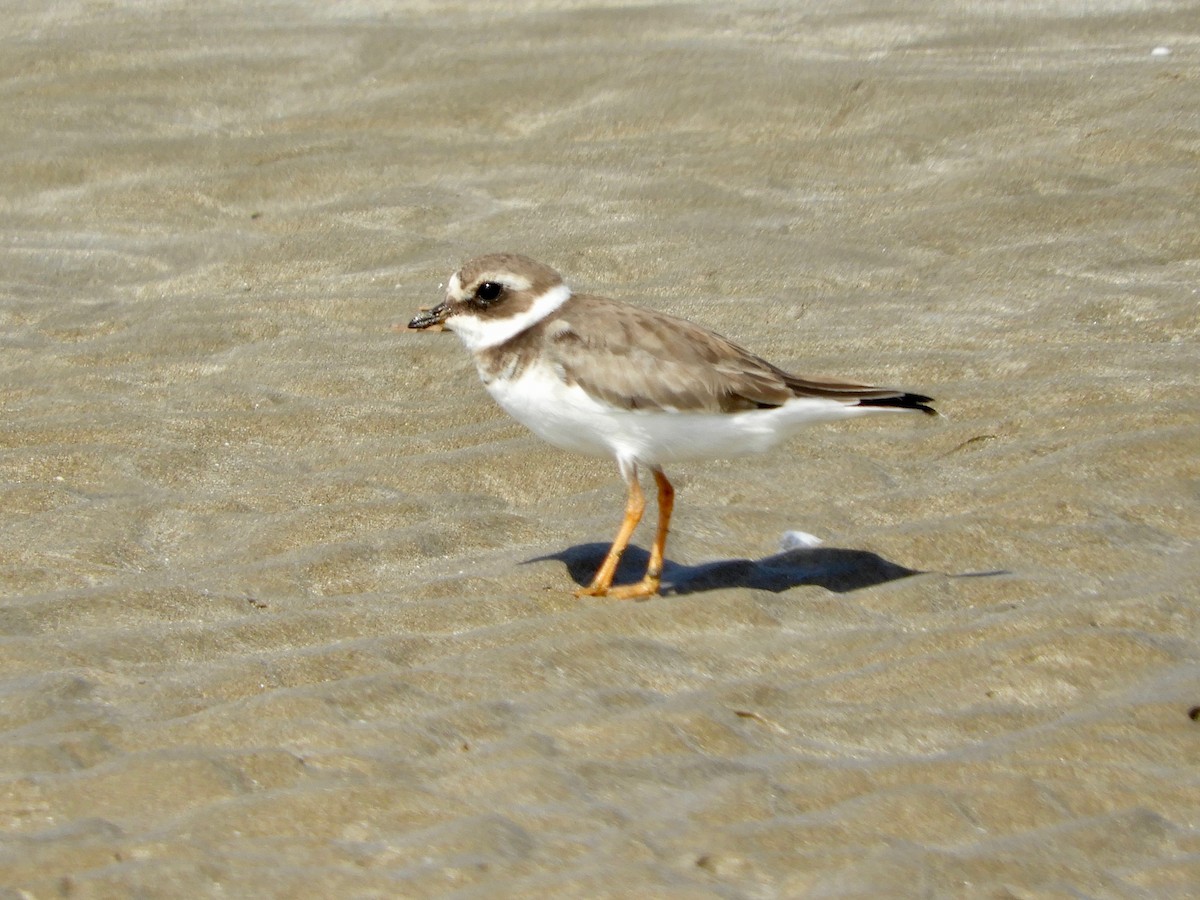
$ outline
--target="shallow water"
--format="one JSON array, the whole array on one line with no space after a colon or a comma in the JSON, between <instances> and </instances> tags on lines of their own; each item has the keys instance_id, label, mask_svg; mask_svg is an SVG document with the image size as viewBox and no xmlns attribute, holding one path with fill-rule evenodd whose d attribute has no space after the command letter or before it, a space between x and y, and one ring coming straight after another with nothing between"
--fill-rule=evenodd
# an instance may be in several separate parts
<instances>
[{"instance_id":1,"label":"shallow water","mask_svg":"<svg viewBox=\"0 0 1200 900\"><path fill-rule=\"evenodd\" d=\"M1200 17L1188 4L1058 4L861 8L671 5L629 8L529 2L505 8L414 4L18 4L0 25L0 884L0 896L1017 896L1186 897L1200 878L1198 726L1186 713L1200 702L1198 333ZM494 408L452 336L395 333L465 257L505 248L551 262L574 284L698 320L798 372L901 386L937 395L944 419L892 417L821 429L766 457L680 466L665 598L638 604L572 600L616 528L624 495L614 467L543 446ZM821 548L779 552L779 536L796 529L821 537ZM645 529L623 575L636 578Z\"/></svg>"}]
</instances>

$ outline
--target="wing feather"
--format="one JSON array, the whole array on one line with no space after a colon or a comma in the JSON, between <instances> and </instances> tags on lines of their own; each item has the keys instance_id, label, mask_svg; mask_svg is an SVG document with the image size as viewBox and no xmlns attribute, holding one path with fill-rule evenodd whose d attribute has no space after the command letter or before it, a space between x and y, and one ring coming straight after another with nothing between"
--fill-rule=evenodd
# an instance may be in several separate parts
<instances>
[{"instance_id":1,"label":"wing feather","mask_svg":"<svg viewBox=\"0 0 1200 900\"><path fill-rule=\"evenodd\" d=\"M847 404L897 405L899 398L916 396L893 390L843 382L798 378L778 368L727 339L696 324L655 311L627 305L599 297L573 298L559 310L554 323L546 333L546 349L566 378L597 399L626 410L674 410L692 412L728 412L777 407L796 397L818 397L838 400ZM574 304L574 299L586 299L585 304Z\"/></svg>"}]
</instances>

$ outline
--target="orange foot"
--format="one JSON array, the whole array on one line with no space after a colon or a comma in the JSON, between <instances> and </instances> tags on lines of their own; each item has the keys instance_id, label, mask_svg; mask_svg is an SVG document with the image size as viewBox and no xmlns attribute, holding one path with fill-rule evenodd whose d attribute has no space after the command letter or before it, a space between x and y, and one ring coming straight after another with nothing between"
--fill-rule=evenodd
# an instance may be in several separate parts
<instances>
[{"instance_id":1,"label":"orange foot","mask_svg":"<svg viewBox=\"0 0 1200 900\"><path fill-rule=\"evenodd\" d=\"M660 579L647 575L641 582L629 585L609 586L594 584L574 590L575 598L588 597L606 597L619 600L633 600L648 599L658 595L660 586Z\"/></svg>"},{"instance_id":2,"label":"orange foot","mask_svg":"<svg viewBox=\"0 0 1200 900\"><path fill-rule=\"evenodd\" d=\"M617 586L609 589L607 596L614 599L623 600L635 600L648 599L658 595L660 584L659 579L648 576L637 584Z\"/></svg>"},{"instance_id":3,"label":"orange foot","mask_svg":"<svg viewBox=\"0 0 1200 900\"><path fill-rule=\"evenodd\" d=\"M589 596L594 597L603 597L608 594L610 587L604 585L592 584L585 587L581 587L575 590L573 594L576 598L580 598Z\"/></svg>"}]
</instances>

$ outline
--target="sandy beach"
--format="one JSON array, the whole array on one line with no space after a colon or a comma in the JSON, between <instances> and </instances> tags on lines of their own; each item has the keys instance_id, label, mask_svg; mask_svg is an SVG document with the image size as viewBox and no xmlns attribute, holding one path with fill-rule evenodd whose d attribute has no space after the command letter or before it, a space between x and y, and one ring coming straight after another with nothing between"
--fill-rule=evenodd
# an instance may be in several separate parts
<instances>
[{"instance_id":1,"label":"sandy beach","mask_svg":"<svg viewBox=\"0 0 1200 900\"><path fill-rule=\"evenodd\" d=\"M0 29L0 900L66 897L1189 898L1200 882L1200 694L1200 11L1193 2L793 4L90 2L16 0ZM466 258L505 249L553 264L572 285L696 320L797 373L891 385L936 396L943 418L888 416L818 428L767 456L681 465L663 598L638 603L574 599L617 529L625 492L613 463L564 454L527 433L493 404L453 335L397 331ZM620 577L637 579L653 533L643 524ZM780 536L795 529L821 538L820 548L780 551Z\"/></svg>"}]
</instances>

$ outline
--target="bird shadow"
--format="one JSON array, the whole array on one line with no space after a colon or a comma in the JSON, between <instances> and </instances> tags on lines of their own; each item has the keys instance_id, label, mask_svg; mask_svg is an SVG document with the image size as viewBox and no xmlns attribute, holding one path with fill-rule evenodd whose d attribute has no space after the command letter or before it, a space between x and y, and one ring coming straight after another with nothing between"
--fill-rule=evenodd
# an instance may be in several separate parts
<instances>
[{"instance_id":1,"label":"bird shadow","mask_svg":"<svg viewBox=\"0 0 1200 900\"><path fill-rule=\"evenodd\" d=\"M660 593L664 595L682 595L733 587L741 587L778 593L803 585L816 585L836 593L845 593L924 573L920 570L907 568L869 551L823 547L793 549L758 559L729 559L689 566L665 561ZM554 560L564 563L571 578L580 586L589 583L608 550L608 544L589 543L574 546L557 553L525 560L523 564ZM630 546L623 555L614 583L638 582L646 568L650 554L640 547ZM978 575L1003 574L989 572Z\"/></svg>"}]
</instances>

